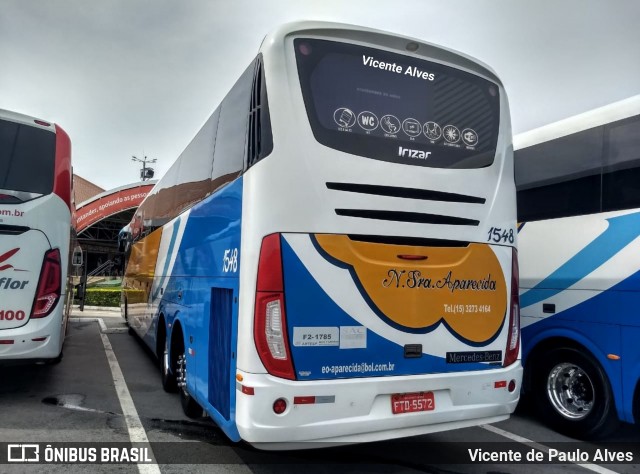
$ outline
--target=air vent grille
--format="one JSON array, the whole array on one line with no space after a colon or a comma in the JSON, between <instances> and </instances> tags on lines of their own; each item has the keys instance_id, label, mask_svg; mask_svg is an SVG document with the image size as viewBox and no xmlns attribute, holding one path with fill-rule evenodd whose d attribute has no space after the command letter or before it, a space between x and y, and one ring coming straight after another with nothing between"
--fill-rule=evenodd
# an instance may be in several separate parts
<instances>
[{"instance_id":1,"label":"air vent grille","mask_svg":"<svg viewBox=\"0 0 640 474\"><path fill-rule=\"evenodd\" d=\"M487 200L481 197L438 191L412 188L362 184L348 183L326 182L327 189L349 192L383 196L433 201L478 204L484 204Z\"/></svg>"},{"instance_id":2,"label":"air vent grille","mask_svg":"<svg viewBox=\"0 0 640 474\"><path fill-rule=\"evenodd\" d=\"M264 76L262 58L260 57L256 62L256 66L254 74L250 104L247 144L247 155L249 167L261 159L271 153L273 147L270 120L268 109L268 104Z\"/></svg>"},{"instance_id":3,"label":"air vent grille","mask_svg":"<svg viewBox=\"0 0 640 474\"><path fill-rule=\"evenodd\" d=\"M479 220L458 217L424 213L397 211L374 210L354 209L335 209L336 215L351 217L399 222L446 225L467 226L479 226Z\"/></svg>"}]
</instances>

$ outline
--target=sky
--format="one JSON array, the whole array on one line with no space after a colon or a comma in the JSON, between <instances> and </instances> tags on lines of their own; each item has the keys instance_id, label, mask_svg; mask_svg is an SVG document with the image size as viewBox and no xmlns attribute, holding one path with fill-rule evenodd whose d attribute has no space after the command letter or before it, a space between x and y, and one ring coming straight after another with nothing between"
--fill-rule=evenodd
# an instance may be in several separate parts
<instances>
[{"instance_id":1,"label":"sky","mask_svg":"<svg viewBox=\"0 0 640 474\"><path fill-rule=\"evenodd\" d=\"M0 0L0 108L57 122L71 136L75 173L106 189L139 181L139 164L132 161L131 156L155 158L156 178L161 176L184 149L258 51L264 35L282 23L299 20L324 20L372 27L458 50L489 64L503 81L510 101L513 133L517 134L640 93L640 0L210 0Z\"/></svg>"}]
</instances>

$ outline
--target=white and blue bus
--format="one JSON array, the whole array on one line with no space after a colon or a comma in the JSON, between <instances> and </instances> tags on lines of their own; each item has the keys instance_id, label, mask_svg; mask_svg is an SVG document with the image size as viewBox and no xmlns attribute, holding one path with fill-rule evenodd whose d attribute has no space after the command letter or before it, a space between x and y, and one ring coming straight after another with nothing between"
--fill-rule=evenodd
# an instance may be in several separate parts
<instances>
[{"instance_id":1,"label":"white and blue bus","mask_svg":"<svg viewBox=\"0 0 640 474\"><path fill-rule=\"evenodd\" d=\"M160 358L164 388L178 388L186 414L196 417L204 410L233 441L243 439L259 448L276 449L389 439L506 420L518 402L521 378L516 243L516 207L508 101L502 84L491 70L469 57L420 41L358 27L323 23L297 23L284 26L265 38L258 54L181 155L140 206L130 224L131 242L123 291L123 313L130 326Z\"/></svg>"},{"instance_id":2,"label":"white and blue bus","mask_svg":"<svg viewBox=\"0 0 640 474\"><path fill-rule=\"evenodd\" d=\"M640 95L516 136L516 179L518 188L519 244L525 386L543 420L561 432L579 438L594 438L610 432L620 420L633 423L640 420L640 302Z\"/></svg>"}]
</instances>

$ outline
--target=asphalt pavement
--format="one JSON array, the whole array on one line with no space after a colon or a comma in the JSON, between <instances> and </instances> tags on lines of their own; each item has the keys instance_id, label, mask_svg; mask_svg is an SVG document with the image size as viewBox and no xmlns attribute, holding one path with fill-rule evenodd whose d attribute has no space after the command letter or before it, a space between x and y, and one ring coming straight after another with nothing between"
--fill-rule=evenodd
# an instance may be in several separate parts
<instances>
[{"instance_id":1,"label":"asphalt pavement","mask_svg":"<svg viewBox=\"0 0 640 474\"><path fill-rule=\"evenodd\" d=\"M0 367L0 448L6 444L42 443L65 447L139 446L148 448L152 462L143 464L94 464L90 466L75 463L41 464L0 464L0 472L128 472L163 473L184 472L329 473L413 473L418 472L441 473L530 473L545 472L582 473L587 472L640 474L639 464L611 464L579 461L554 464L513 461L516 450L525 456L532 451L542 452L546 460L554 448L567 455L593 447L564 437L547 429L522 407L507 421L490 426L469 428L398 440L315 450L280 452L260 452L245 443L231 443L209 418L190 419L183 415L178 395L163 392L157 361L135 336L130 335L118 309L107 310L87 307L82 313L75 307L65 344L63 360L59 364ZM618 446L640 446L640 428L625 424L609 441L623 443ZM495 463L492 456L507 456Z\"/></svg>"}]
</instances>

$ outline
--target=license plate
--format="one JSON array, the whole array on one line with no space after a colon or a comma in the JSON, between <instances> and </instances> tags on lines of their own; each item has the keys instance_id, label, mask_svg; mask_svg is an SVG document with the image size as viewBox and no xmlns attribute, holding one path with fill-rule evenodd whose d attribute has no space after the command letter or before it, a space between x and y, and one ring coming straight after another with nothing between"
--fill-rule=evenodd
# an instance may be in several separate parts
<instances>
[{"instance_id":1,"label":"license plate","mask_svg":"<svg viewBox=\"0 0 640 474\"><path fill-rule=\"evenodd\" d=\"M417 392L413 393L407 393L393 394L391 397L391 406L393 414L398 414L414 412L430 411L435 409L435 401L433 392Z\"/></svg>"}]
</instances>

